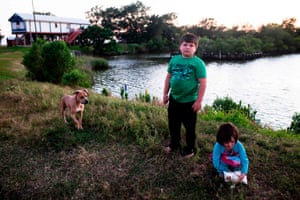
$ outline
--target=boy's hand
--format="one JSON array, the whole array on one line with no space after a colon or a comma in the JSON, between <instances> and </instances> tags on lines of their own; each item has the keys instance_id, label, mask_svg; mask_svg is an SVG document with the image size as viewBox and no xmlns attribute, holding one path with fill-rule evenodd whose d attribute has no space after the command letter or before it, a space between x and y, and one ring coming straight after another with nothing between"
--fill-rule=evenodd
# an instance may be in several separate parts
<instances>
[{"instance_id":1,"label":"boy's hand","mask_svg":"<svg viewBox=\"0 0 300 200\"><path fill-rule=\"evenodd\" d=\"M200 111L202 107L201 102L195 101L192 107L194 112L196 112Z\"/></svg>"},{"instance_id":2,"label":"boy's hand","mask_svg":"<svg viewBox=\"0 0 300 200\"><path fill-rule=\"evenodd\" d=\"M167 104L169 100L169 99L168 95L164 95L163 98L163 104Z\"/></svg>"},{"instance_id":3,"label":"boy's hand","mask_svg":"<svg viewBox=\"0 0 300 200\"><path fill-rule=\"evenodd\" d=\"M206 88L206 78L199 78L198 80L200 84L198 91L198 95L197 99L193 105L192 107L194 112L197 112L201 110L202 106L202 101Z\"/></svg>"}]
</instances>

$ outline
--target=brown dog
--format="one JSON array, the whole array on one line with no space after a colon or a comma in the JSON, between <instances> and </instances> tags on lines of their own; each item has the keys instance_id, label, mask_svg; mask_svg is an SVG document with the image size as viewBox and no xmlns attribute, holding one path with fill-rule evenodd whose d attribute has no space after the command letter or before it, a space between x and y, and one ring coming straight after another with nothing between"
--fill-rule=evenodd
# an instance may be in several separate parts
<instances>
[{"instance_id":1,"label":"brown dog","mask_svg":"<svg viewBox=\"0 0 300 200\"><path fill-rule=\"evenodd\" d=\"M70 115L74 122L77 129L83 129L82 124L82 118L84 109L84 105L88 103L88 90L86 89L82 89L84 90L77 90L72 93L75 95L67 95L62 97L61 102L61 107L62 113L64 120L65 123L68 123L66 119L66 115L67 109L69 109L71 114L72 115ZM76 118L76 113L80 114L79 115L79 119Z\"/></svg>"}]
</instances>

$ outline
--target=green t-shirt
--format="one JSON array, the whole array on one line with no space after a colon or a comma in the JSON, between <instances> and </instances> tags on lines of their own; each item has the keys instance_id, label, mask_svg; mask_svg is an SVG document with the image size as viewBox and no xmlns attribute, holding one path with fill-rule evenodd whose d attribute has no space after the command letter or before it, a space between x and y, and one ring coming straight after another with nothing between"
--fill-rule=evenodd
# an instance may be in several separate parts
<instances>
[{"instance_id":1,"label":"green t-shirt","mask_svg":"<svg viewBox=\"0 0 300 200\"><path fill-rule=\"evenodd\" d=\"M199 85L198 78L206 78L206 68L205 64L203 60L196 56L189 58L185 58L180 55L177 55L172 57L169 63L167 71L172 75L170 80L170 84L171 94L174 99L179 102L182 103L192 102L196 100L198 96L198 91Z\"/></svg>"}]
</instances>

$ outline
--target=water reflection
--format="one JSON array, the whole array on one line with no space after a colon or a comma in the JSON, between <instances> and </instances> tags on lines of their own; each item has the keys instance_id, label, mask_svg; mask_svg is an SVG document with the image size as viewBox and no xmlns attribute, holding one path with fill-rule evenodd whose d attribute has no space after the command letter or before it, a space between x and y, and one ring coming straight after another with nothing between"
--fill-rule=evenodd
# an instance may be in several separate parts
<instances>
[{"instance_id":1,"label":"water reflection","mask_svg":"<svg viewBox=\"0 0 300 200\"><path fill-rule=\"evenodd\" d=\"M160 97L160 93L158 96L158 91L162 89L162 75L166 73L166 68L168 60L168 54L161 54L163 55L131 56L121 56L113 57L109 60L109 64L111 68L105 71L101 71L96 73L95 80L95 84L93 88L96 92L101 93L102 89L106 88L110 90L114 96L120 97L120 89L125 82L128 86L129 98L133 98L140 93L144 93L145 89L149 91L152 96Z\"/></svg>"},{"instance_id":2,"label":"water reflection","mask_svg":"<svg viewBox=\"0 0 300 200\"><path fill-rule=\"evenodd\" d=\"M241 63L221 63L215 62L207 63L208 86L204 101L204 104L211 105L216 98L228 96L232 98L237 102L241 99L244 104L250 104L254 109L258 111L257 118L261 119L262 123L267 124L273 128L279 129L289 127L294 112L300 112L300 96L299 91L300 85L299 72L300 54L295 55L284 56L273 58L262 58L252 61ZM96 92L101 93L102 89L106 88L112 91L113 96L120 97L120 89L124 83L128 83L129 98L134 98L136 94L143 93L146 88L151 95L161 99L169 55L162 55L121 56L111 58L109 61L111 67L109 70L98 72L95 78L95 84L93 88Z\"/></svg>"}]
</instances>

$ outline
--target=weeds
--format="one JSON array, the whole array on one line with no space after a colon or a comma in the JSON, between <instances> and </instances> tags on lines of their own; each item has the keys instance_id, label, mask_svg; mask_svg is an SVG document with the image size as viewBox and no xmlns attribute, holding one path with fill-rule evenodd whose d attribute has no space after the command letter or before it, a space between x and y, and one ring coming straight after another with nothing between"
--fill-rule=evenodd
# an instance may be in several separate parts
<instances>
[{"instance_id":1,"label":"weeds","mask_svg":"<svg viewBox=\"0 0 300 200\"><path fill-rule=\"evenodd\" d=\"M164 106L137 101L130 101L97 94L90 92L89 103L85 108L83 119L83 125L84 129L79 131L75 129L72 121L68 118L69 124L64 124L60 110L60 99L63 95L72 93L74 89L67 87L61 87L53 84L22 81L17 79L2 80L0 82L0 99L0 199L176 199L297 199L300 194L299 176L300 156L300 141L298 135L289 134L282 130L276 131L260 127L252 122L235 113L230 112L226 115L220 112L215 115L208 109L199 114L197 125L197 153L192 159L183 160L178 152L168 155L163 154L162 146L168 142L169 136L167 121L167 110ZM245 147L250 160L248 180L248 185L238 185L233 189L220 178L214 169L209 159L215 140L215 135L218 125L222 122L233 120L239 128L241 139Z\"/></svg>"},{"instance_id":2,"label":"weeds","mask_svg":"<svg viewBox=\"0 0 300 200\"><path fill-rule=\"evenodd\" d=\"M234 190L219 178L208 158L215 141L215 133L221 120L209 119L204 113L200 114L197 129L197 143L198 151L195 157L189 160L182 160L179 154L165 155L161 148L168 139L167 112L164 107L136 101L125 101L121 99L90 93L90 102L86 107L83 120L84 131L76 131L70 119L68 125L64 124L60 113L59 102L60 97L73 91L69 88L62 88L56 85L27 82L10 81L1 83L1 87L8 88L13 85L13 89L1 91L0 96L4 100L0 102L1 114L0 144L1 195L2 199L16 198L20 199L63 198L121 199L256 199L281 198L285 199L296 198L299 194L299 164L300 157L299 140L276 136L257 132L257 126L245 126L239 125L242 133L241 139L245 145L250 161L248 186L238 185Z\"/></svg>"}]
</instances>

